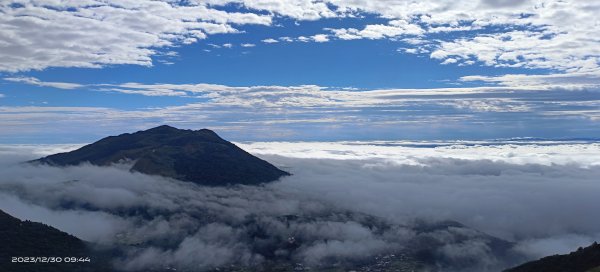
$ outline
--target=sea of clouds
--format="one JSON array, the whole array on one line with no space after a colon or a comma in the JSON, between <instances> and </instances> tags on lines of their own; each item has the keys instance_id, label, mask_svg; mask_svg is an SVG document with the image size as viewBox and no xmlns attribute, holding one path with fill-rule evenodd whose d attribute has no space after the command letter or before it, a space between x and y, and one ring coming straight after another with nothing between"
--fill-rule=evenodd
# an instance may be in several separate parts
<instances>
[{"instance_id":1,"label":"sea of clouds","mask_svg":"<svg viewBox=\"0 0 600 272\"><path fill-rule=\"evenodd\" d=\"M358 259L392 250L401 250L421 236L433 237L446 245L435 250L447 260L468 259L469 269L474 271L497 270L508 263L495 257L487 239L480 231L513 243L511 251L527 260L551 254L565 253L600 240L600 218L596 209L600 206L600 144L581 142L524 142L507 143L463 142L373 142L237 143L240 147L292 173L278 182L256 187L244 186L225 188L203 187L190 183L130 172L126 165L99 167L90 165L62 168L25 164L21 162L50 154L74 149L80 145L0 145L0 209L22 219L43 222L88 241L108 245L128 245L127 257L117 261L121 267L135 270L165 265L184 268L210 268L234 263L244 265L259 264L271 256L265 256L274 245L286 245L291 237L303 243L292 249L280 248L273 254L309 265L318 265L336 258ZM418 233L414 225L423 220L429 222L454 220L467 226L448 229L444 232ZM391 227L383 229L371 226L374 220ZM453 238L459 234L469 239L459 241ZM293 221L286 219L290 214L301 218Z\"/></svg>"}]
</instances>

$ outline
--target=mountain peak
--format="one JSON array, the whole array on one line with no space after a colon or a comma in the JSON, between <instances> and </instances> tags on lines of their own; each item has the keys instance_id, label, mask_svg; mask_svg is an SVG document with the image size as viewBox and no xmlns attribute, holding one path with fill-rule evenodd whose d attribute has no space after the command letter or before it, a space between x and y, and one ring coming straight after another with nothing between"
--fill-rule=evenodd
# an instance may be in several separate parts
<instances>
[{"instance_id":1,"label":"mountain peak","mask_svg":"<svg viewBox=\"0 0 600 272\"><path fill-rule=\"evenodd\" d=\"M180 129L166 125L162 125L154 128L129 134L129 133L104 138L96 142L70 152L56 154L33 161L56 166L70 166L88 162L94 165L107 166L125 161L134 162L130 170L147 174L163 176L205 185L256 184L273 181L289 174L239 148L234 144L223 139L210 129L190 130Z\"/></svg>"},{"instance_id":2,"label":"mountain peak","mask_svg":"<svg viewBox=\"0 0 600 272\"><path fill-rule=\"evenodd\" d=\"M214 140L218 140L225 141L215 132L209 129L204 128L197 130L181 129L167 125L163 125L152 128L136 132L138 134L148 135L153 134L167 134L173 136L178 134L180 135L184 135L186 134L191 135L195 134L201 136L213 139Z\"/></svg>"},{"instance_id":3,"label":"mountain peak","mask_svg":"<svg viewBox=\"0 0 600 272\"><path fill-rule=\"evenodd\" d=\"M165 132L169 131L176 132L174 131L178 131L182 130L168 125L162 125L146 130L141 132L160 132L164 131Z\"/></svg>"}]
</instances>

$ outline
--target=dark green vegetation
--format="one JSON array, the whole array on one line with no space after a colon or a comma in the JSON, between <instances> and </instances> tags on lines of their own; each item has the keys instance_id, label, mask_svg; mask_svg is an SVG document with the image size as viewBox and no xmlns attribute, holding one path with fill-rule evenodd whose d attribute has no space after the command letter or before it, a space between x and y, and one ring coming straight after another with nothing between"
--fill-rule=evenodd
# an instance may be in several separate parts
<instances>
[{"instance_id":1,"label":"dark green vegetation","mask_svg":"<svg viewBox=\"0 0 600 272\"><path fill-rule=\"evenodd\" d=\"M0 210L0 271L14 272L37 271L106 271L111 268L105 258L100 256L97 252L93 250L89 244L73 236L41 223L26 221L22 221ZM82 261L86 258L90 258L90 262L65 263L64 261L60 263L35 263L13 262L13 257L77 257L77 259Z\"/></svg>"},{"instance_id":2,"label":"dark green vegetation","mask_svg":"<svg viewBox=\"0 0 600 272\"><path fill-rule=\"evenodd\" d=\"M130 170L152 175L159 175L199 184L215 186L234 184L254 185L276 180L290 174L248 153L231 143L221 138L211 130L203 129L195 131L179 129L164 125L144 131L116 136L107 137L74 151L47 156L33 162L43 163L56 166L72 166L87 162L100 166L107 166L117 163L134 163Z\"/></svg>"},{"instance_id":3,"label":"dark green vegetation","mask_svg":"<svg viewBox=\"0 0 600 272\"><path fill-rule=\"evenodd\" d=\"M505 271L506 272L536 272L540 271L549 272L596 272L600 271L600 244L595 243L585 248L580 248L576 251L563 255L556 255L545 257L536 261L529 262Z\"/></svg>"}]
</instances>

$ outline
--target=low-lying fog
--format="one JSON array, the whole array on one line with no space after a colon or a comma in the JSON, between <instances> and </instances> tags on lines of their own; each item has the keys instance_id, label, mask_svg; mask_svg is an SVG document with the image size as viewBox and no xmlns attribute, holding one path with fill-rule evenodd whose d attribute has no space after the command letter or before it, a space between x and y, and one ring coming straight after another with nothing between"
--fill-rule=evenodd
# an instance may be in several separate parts
<instances>
[{"instance_id":1,"label":"low-lying fog","mask_svg":"<svg viewBox=\"0 0 600 272\"><path fill-rule=\"evenodd\" d=\"M288 239L292 236L305 242L290 257L296 261L316 265L331 257L360 258L399 247L417 235L411 227L418 220L434 221L455 220L473 229L516 243L511 251L530 259L557 253L565 253L600 240L600 143L511 144L467 146L463 145L421 146L386 143L241 143L238 146L294 174L275 183L257 187L212 188L129 172L124 165L113 167L82 166L62 168L24 164L20 162L57 152L72 149L77 146L0 146L0 209L20 218L46 223L88 241L105 244L145 245L142 249L132 250L122 262L124 267L138 269L164 264L180 267L212 267L234 262L244 264L260 263L264 258L252 248L255 240L248 237L249 216L269 233L268 239ZM475 234L472 242L452 243L438 250L448 258L467 257L478 260L477 270L493 270L501 266ZM337 211L348 211L367 216L374 216L399 227L376 232L365 226L364 222L351 216L342 220L332 215ZM289 214L315 219L296 222L291 226L280 219Z\"/></svg>"}]
</instances>

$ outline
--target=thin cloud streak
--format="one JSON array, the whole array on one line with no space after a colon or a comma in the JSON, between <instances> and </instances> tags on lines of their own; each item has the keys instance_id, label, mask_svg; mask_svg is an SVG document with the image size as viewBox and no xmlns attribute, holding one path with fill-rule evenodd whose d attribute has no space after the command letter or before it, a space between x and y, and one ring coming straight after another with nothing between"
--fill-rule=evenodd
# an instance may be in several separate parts
<instances>
[{"instance_id":1,"label":"thin cloud streak","mask_svg":"<svg viewBox=\"0 0 600 272\"><path fill-rule=\"evenodd\" d=\"M156 84L125 83L113 85L102 84L86 85L85 91L115 91L127 93L113 95L186 96L192 101L182 105L132 109L102 107L0 106L0 119L6 129L0 135L35 135L41 133L66 133L66 128L83 127L92 121L106 128L113 129L107 133L118 133L125 129L141 129L151 127L158 123L165 123L188 128L217 128L239 136L235 140L267 139L270 135L278 139L316 139L323 137L331 139L331 135L348 135L346 139L357 137L361 139L416 139L419 135L424 139L457 139L470 135L471 139L499 138L529 136L538 137L587 137L596 133L600 92L588 89L558 90L554 89L540 90L516 89L512 87L488 87L421 89L351 90L310 85L290 86L232 86L213 84ZM94 132L97 137L106 135L107 131L86 128L85 132ZM479 126L494 124L494 130L480 130L475 128ZM515 119L525 126L514 127ZM360 126L365 130L355 130L356 126ZM465 131L465 135L458 135L459 131ZM474 77L465 80L481 80ZM355 133L365 133L370 136L359 135ZM377 134L367 133L374 130Z\"/></svg>"}]
</instances>

